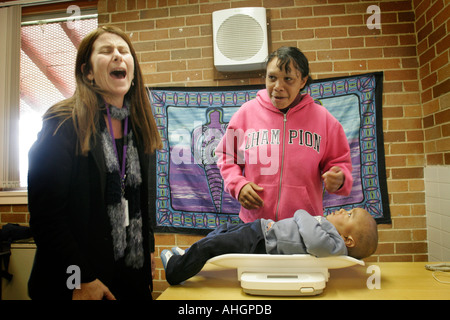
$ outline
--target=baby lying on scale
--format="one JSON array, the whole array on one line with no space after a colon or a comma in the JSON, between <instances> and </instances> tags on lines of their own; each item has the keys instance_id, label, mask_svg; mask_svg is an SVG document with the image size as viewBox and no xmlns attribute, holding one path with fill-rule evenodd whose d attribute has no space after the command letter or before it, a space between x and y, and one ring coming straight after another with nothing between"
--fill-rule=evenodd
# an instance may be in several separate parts
<instances>
[{"instance_id":1,"label":"baby lying on scale","mask_svg":"<svg viewBox=\"0 0 450 320\"><path fill-rule=\"evenodd\" d=\"M367 257L375 252L378 242L377 225L373 217L365 210L361 208L355 208L349 211L342 209L324 217L318 216L311 216L308 212L301 210L296 211L293 217L274 222L266 219L258 219L253 222L235 225L229 224L224 224L220 226L204 238L198 241L185 251L177 247L170 250L165 250L160 254L166 274L167 281L172 285L178 284L197 274L209 259L219 255L234 253L277 254L310 254L317 257L347 255L359 259Z\"/></svg>"}]
</instances>

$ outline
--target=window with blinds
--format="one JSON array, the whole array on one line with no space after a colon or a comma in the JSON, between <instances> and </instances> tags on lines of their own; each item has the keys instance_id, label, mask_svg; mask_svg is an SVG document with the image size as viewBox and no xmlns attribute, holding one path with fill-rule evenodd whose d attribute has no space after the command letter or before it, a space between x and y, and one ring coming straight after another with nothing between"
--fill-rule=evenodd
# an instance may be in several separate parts
<instances>
[{"instance_id":1,"label":"window with blinds","mask_svg":"<svg viewBox=\"0 0 450 320\"><path fill-rule=\"evenodd\" d=\"M42 117L46 110L54 104L73 95L75 88L75 65L77 49L81 41L88 33L97 28L97 18L82 18L74 22L35 22L22 24L21 31L20 85L20 110L19 135L20 181L21 187L25 187L27 183L28 159L28 152L42 126Z\"/></svg>"}]
</instances>

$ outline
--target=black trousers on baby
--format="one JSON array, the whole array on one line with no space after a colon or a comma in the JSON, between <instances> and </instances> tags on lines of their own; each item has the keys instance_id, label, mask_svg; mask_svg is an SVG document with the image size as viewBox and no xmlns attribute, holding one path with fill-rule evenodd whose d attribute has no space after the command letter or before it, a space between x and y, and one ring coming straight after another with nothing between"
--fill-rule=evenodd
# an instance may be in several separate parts
<instances>
[{"instance_id":1,"label":"black trousers on baby","mask_svg":"<svg viewBox=\"0 0 450 320\"><path fill-rule=\"evenodd\" d=\"M236 225L229 224L223 224L209 234L204 238L198 241L189 248L184 255L180 256L175 255L171 257L166 267L166 280L172 285L178 284L190 278L200 272L207 261L212 258L219 255L233 253L258 253L262 254L266 253L264 235L261 229L260 219L250 223L244 223Z\"/></svg>"}]
</instances>

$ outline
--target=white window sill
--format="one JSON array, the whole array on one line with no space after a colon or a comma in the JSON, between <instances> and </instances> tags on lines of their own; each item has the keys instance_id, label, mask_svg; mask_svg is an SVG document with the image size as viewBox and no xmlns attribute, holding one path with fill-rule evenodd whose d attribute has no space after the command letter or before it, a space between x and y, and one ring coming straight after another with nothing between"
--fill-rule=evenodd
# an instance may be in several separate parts
<instances>
[{"instance_id":1,"label":"white window sill","mask_svg":"<svg viewBox=\"0 0 450 320\"><path fill-rule=\"evenodd\" d=\"M19 190L15 191L0 191L0 205L9 205L24 204L28 204L28 195L26 190Z\"/></svg>"}]
</instances>

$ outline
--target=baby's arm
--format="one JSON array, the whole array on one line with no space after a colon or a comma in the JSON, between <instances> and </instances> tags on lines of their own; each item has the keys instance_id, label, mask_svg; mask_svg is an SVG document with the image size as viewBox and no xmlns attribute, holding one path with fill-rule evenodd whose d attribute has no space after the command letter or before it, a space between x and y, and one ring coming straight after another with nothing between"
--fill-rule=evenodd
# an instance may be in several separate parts
<instances>
[{"instance_id":1,"label":"baby's arm","mask_svg":"<svg viewBox=\"0 0 450 320\"><path fill-rule=\"evenodd\" d=\"M343 240L333 225L324 218L318 219L312 216L304 210L298 210L295 214L295 219L299 227L299 232L302 237L308 253L317 257L322 257L340 255L347 255L347 249Z\"/></svg>"}]
</instances>

